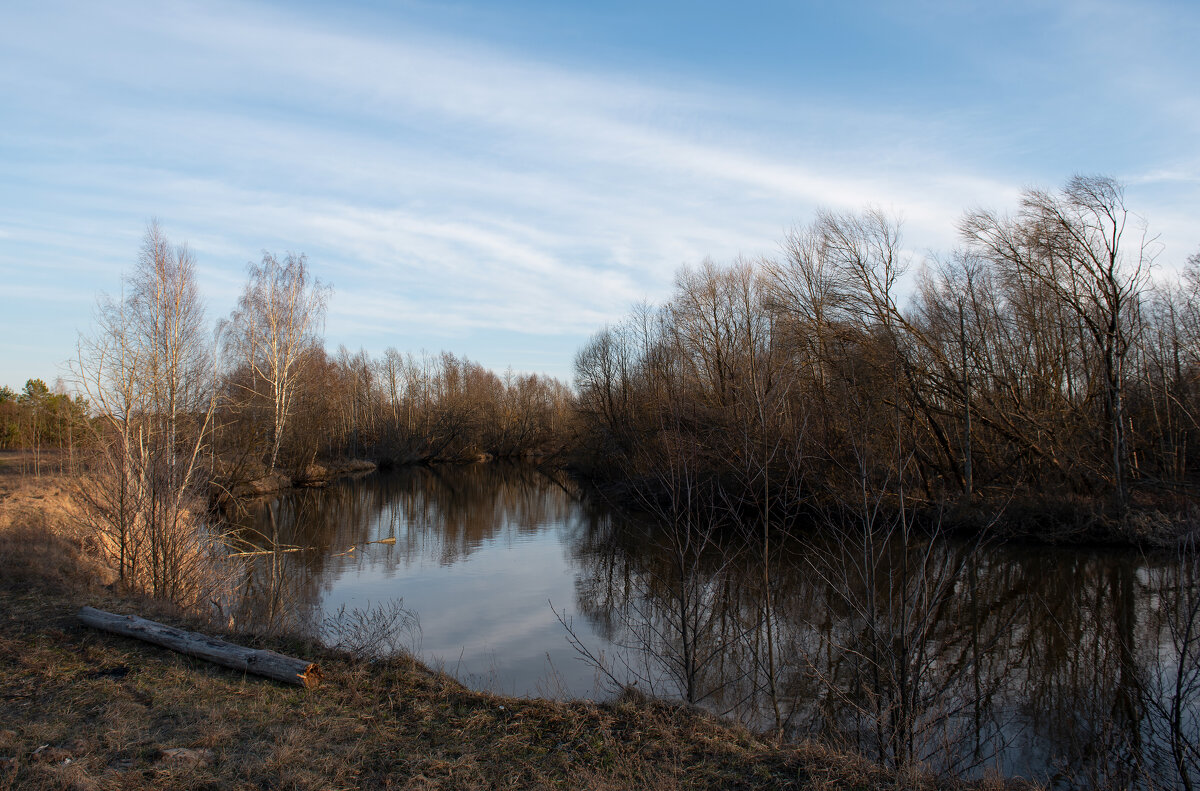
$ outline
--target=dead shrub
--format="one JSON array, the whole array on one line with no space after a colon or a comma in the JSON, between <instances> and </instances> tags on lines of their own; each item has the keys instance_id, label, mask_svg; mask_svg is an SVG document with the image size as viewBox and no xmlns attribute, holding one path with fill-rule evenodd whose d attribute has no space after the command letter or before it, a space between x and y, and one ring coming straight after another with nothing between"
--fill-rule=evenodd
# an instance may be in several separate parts
<instances>
[{"instance_id":1,"label":"dead shrub","mask_svg":"<svg viewBox=\"0 0 1200 791\"><path fill-rule=\"evenodd\" d=\"M421 635L419 617L414 611L404 608L402 600L394 600L361 608L347 609L344 604L334 615L326 617L320 625L320 635L324 642L335 650L345 653L360 660L377 660L404 654L418 654Z\"/></svg>"}]
</instances>

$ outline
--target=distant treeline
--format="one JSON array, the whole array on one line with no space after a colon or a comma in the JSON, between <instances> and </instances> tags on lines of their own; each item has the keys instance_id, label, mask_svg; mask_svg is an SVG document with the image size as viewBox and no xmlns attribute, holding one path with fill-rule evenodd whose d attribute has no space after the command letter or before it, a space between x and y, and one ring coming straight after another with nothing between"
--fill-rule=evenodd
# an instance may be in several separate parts
<instances>
[{"instance_id":1,"label":"distant treeline","mask_svg":"<svg viewBox=\"0 0 1200 791\"><path fill-rule=\"evenodd\" d=\"M573 397L569 388L553 378L531 374L498 374L450 353L416 356L389 349L377 360L362 351L351 353L344 346L333 356L316 344L304 351L298 364L295 399L291 415L283 433L276 467L286 471L302 470L309 463L342 458L367 458L382 465L437 461L473 461L483 458L560 457L572 414ZM214 438L216 447L227 452L242 452L260 460L271 444L272 405L247 365L232 368L222 381L223 397Z\"/></svg>"},{"instance_id":2,"label":"distant treeline","mask_svg":"<svg viewBox=\"0 0 1200 791\"><path fill-rule=\"evenodd\" d=\"M0 386L0 450L26 449L33 452L27 457L23 455L19 463L26 471L40 473L44 463L51 464L42 455L47 452L54 452L53 466L62 471L72 464L74 451L87 432L87 403L84 399L67 394L65 385L60 381L52 391L42 379L29 379L19 393L6 386Z\"/></svg>"},{"instance_id":3,"label":"distant treeline","mask_svg":"<svg viewBox=\"0 0 1200 791\"><path fill-rule=\"evenodd\" d=\"M1121 187L1108 178L1078 178L1056 193L1027 189L1015 216L973 211L960 221L962 247L948 257L910 268L897 221L874 209L855 213L824 212L786 237L781 257L685 269L677 276L674 296L661 307L638 307L625 321L596 333L576 359L581 465L591 474L642 492L677 498L681 481L703 502L718 498L731 513L779 522L811 510L862 509L882 491L894 502L991 516L1003 512L1029 529L1093 527L1103 533L1157 531L1185 511L1200 477L1191 461L1200 450L1200 257L1193 254L1182 278L1150 279L1154 242L1126 208Z\"/></svg>"}]
</instances>

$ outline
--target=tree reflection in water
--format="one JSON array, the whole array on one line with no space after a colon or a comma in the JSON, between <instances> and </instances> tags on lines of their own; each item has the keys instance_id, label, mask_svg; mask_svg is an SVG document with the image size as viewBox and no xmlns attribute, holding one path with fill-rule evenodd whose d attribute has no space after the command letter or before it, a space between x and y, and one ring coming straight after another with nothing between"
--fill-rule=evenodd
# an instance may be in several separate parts
<instances>
[{"instance_id":1,"label":"tree reflection in water","mask_svg":"<svg viewBox=\"0 0 1200 791\"><path fill-rule=\"evenodd\" d=\"M892 528L836 540L828 532L788 541L774 557L771 621L780 662L775 683L788 738L817 736L896 764L921 761L936 770L977 775L989 769L1045 779L1059 785L1151 785L1189 788L1197 773L1200 600L1194 556L1040 547L988 546ZM402 581L417 563L435 563L452 575L478 554L547 536L561 545L561 568L530 568L519 580L571 574L579 638L617 680L654 694L688 700L762 730L773 728L774 715L764 690L762 579L755 555L721 532L704 530L685 543L650 525L621 518L529 467L492 464L463 467L410 468L286 494L260 505L244 526L258 531L259 547L298 545L304 551L254 556L246 581L248 609L285 608L294 622L318 623L339 585L365 571ZM476 593L494 602L520 595L508 577L501 588ZM563 646L560 628L555 639L533 649L548 652ZM396 539L384 552L363 549L380 539ZM594 688L577 683L568 693L592 695Z\"/></svg>"}]
</instances>

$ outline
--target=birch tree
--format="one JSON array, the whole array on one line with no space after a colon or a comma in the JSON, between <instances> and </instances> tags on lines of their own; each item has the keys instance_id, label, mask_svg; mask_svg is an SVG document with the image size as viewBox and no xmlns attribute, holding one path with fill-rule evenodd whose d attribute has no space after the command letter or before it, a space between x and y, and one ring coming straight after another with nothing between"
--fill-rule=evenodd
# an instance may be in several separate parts
<instances>
[{"instance_id":1,"label":"birch tree","mask_svg":"<svg viewBox=\"0 0 1200 791\"><path fill-rule=\"evenodd\" d=\"M215 405L214 366L194 274L194 258L186 246L172 247L156 223L150 223L134 272L126 280L128 291L119 299L103 298L98 307L96 332L81 337L74 366L76 381L95 410L97 419L90 424L96 432L100 456L95 473L79 490L89 525L98 532L123 584L187 606L203 599L202 592L210 582L207 546L209 534L195 505L203 479L198 466L208 442Z\"/></svg>"},{"instance_id":2,"label":"birch tree","mask_svg":"<svg viewBox=\"0 0 1200 791\"><path fill-rule=\"evenodd\" d=\"M306 350L320 344L330 287L310 277L306 256L289 253L281 260L265 252L261 263L249 265L249 279L237 307L226 324L225 341L227 354L232 364L249 370L250 375L240 386L253 398L267 402L271 418L268 469L273 471L276 467L285 431L293 409L298 380L302 375Z\"/></svg>"}]
</instances>

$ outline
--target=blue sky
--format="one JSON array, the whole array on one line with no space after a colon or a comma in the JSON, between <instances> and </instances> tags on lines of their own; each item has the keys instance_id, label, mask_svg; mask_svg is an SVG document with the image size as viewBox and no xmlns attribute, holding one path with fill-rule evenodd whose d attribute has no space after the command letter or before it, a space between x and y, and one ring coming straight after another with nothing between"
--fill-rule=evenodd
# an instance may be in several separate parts
<instances>
[{"instance_id":1,"label":"blue sky","mask_svg":"<svg viewBox=\"0 0 1200 791\"><path fill-rule=\"evenodd\" d=\"M570 377L573 353L590 333L641 300L663 300L680 265L774 254L785 231L822 207L853 209L874 203L904 217L904 241L917 259L953 248L955 220L969 207L1012 208L1022 186L1056 187L1074 173L1104 173L1126 182L1128 202L1160 239L1159 273L1169 277L1200 244L1200 46L1200 4L1139 2L651 3L647 2L257 3L68 2L8 0L0 10L0 383L17 387L33 375L52 382L89 325L98 292L118 293L151 216L197 254L202 289L212 320L230 311L244 282L246 264L265 250L307 252L313 272L335 287L326 329L327 347L457 352L490 366Z\"/></svg>"}]
</instances>

